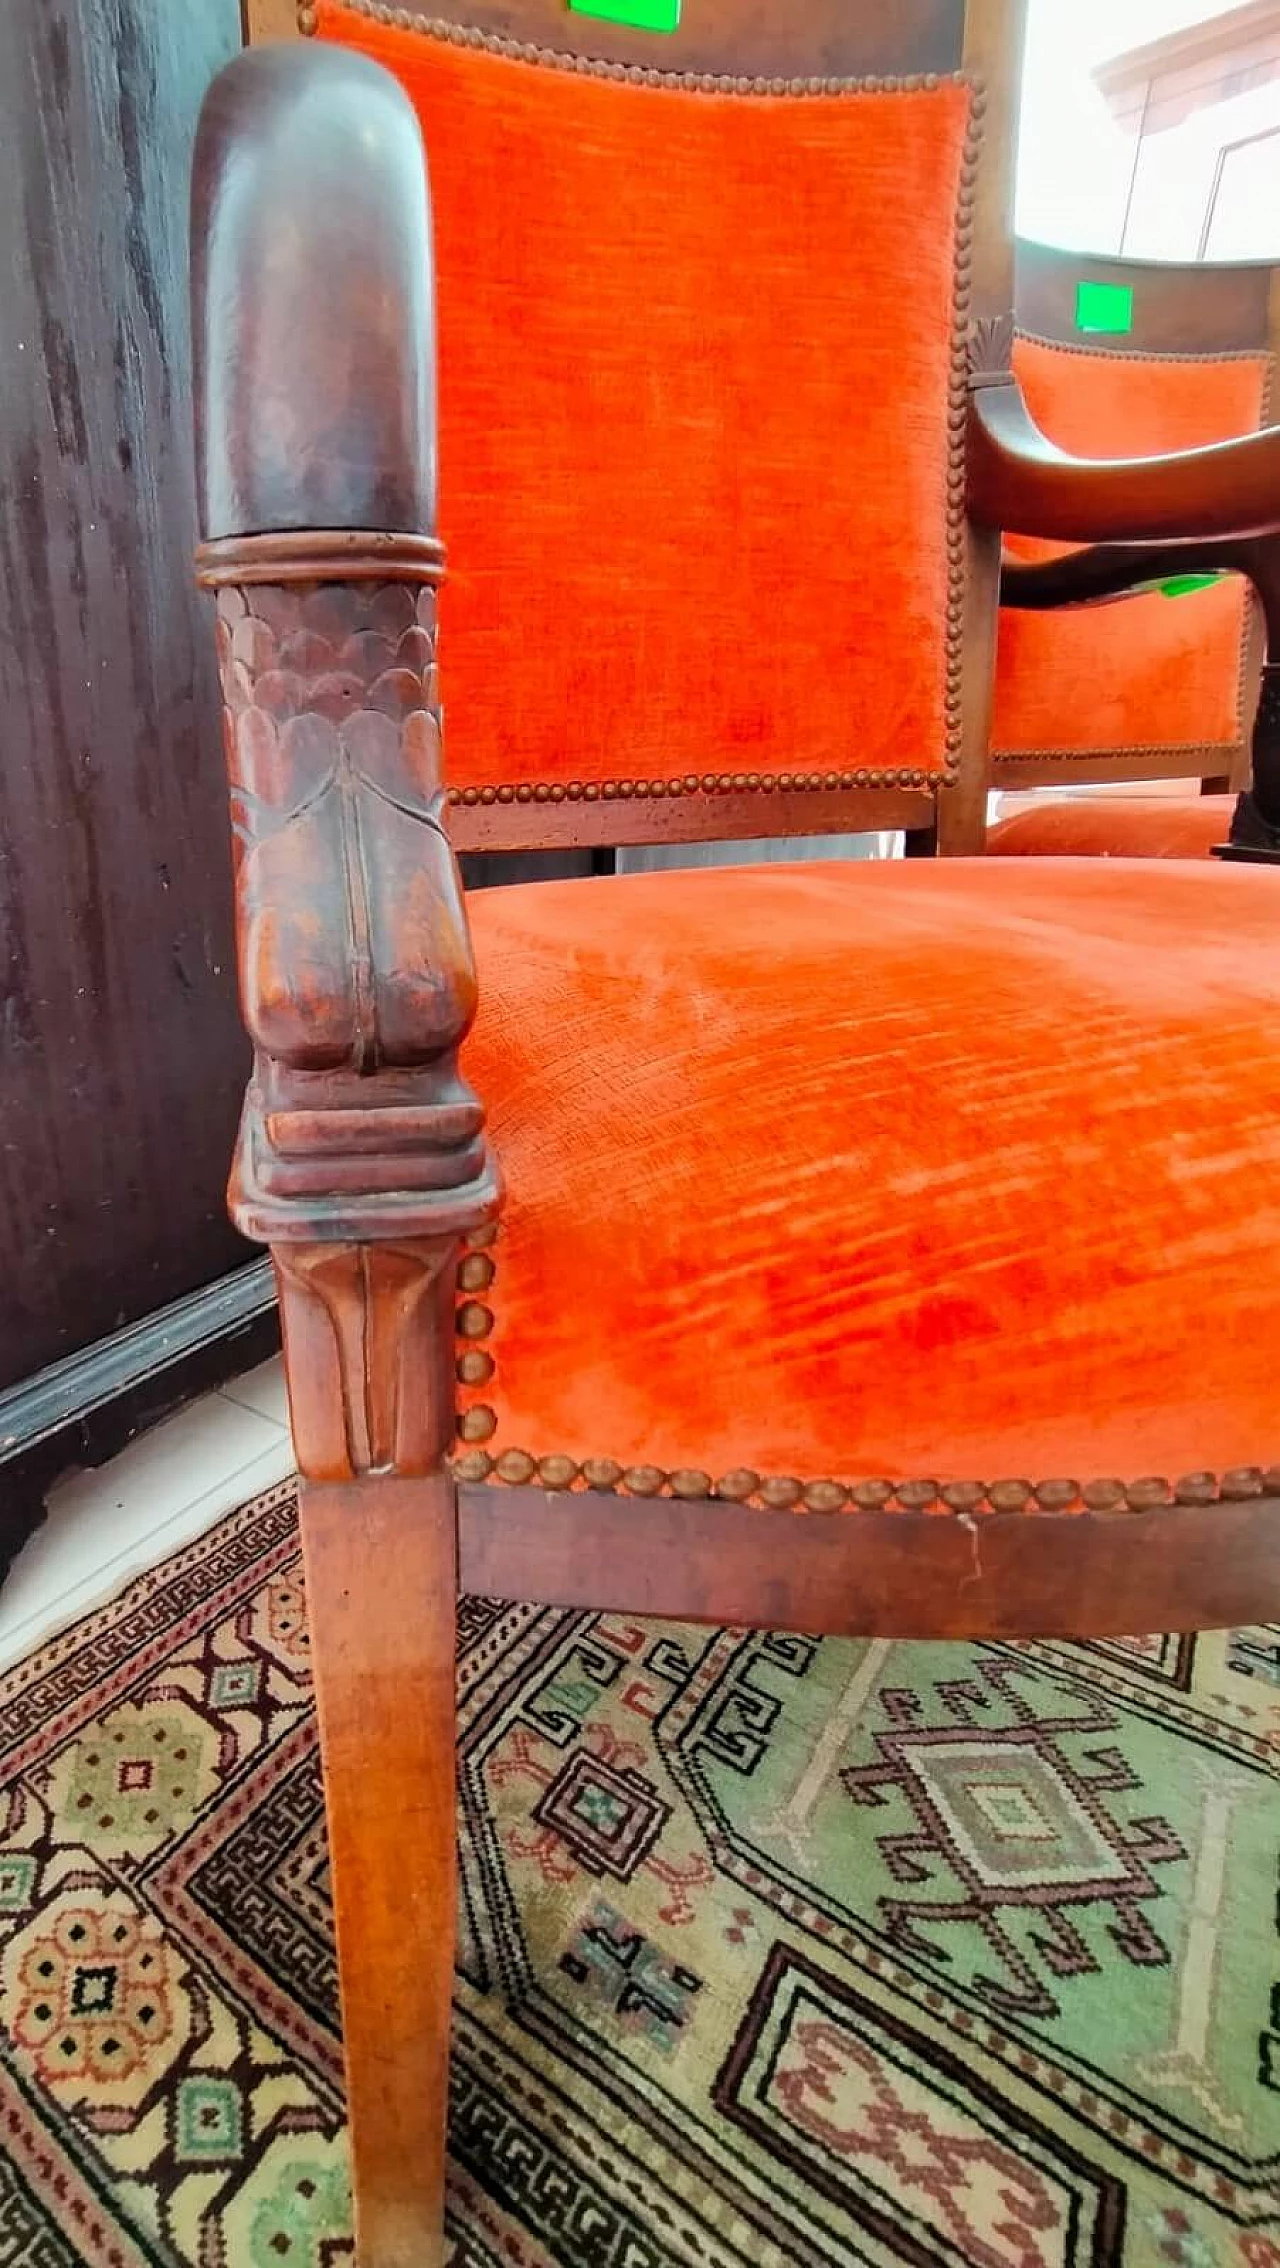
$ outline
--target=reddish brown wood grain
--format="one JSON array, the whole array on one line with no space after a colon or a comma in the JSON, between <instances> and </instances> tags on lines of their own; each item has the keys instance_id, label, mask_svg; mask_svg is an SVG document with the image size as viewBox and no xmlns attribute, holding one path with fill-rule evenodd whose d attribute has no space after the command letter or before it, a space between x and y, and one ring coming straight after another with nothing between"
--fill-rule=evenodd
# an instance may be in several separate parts
<instances>
[{"instance_id":1,"label":"reddish brown wood grain","mask_svg":"<svg viewBox=\"0 0 1280 2268\"><path fill-rule=\"evenodd\" d=\"M983 385L974 390L970 419L969 502L971 513L984 524L1025 534L1083 543L1164 541L1199 537L1272 535L1280 530L1280 427L1179 454L1132 459L1087 460L1058 449L1036 426L1014 381Z\"/></svg>"},{"instance_id":2,"label":"reddish brown wood grain","mask_svg":"<svg viewBox=\"0 0 1280 2268\"><path fill-rule=\"evenodd\" d=\"M605 60L671 69L777 75L841 74L944 71L956 68L962 51L965 0L893 0L893 7L850 5L848 0L807 0L804 6L769 0L687 0L676 32L660 35L570 10L559 0L415 0L412 8L398 14L460 23L539 46ZM279 36L281 0L249 0L251 38ZM297 0L295 23L305 33L314 28L315 11L309 0Z\"/></svg>"},{"instance_id":3,"label":"reddish brown wood grain","mask_svg":"<svg viewBox=\"0 0 1280 2268\"><path fill-rule=\"evenodd\" d=\"M1111 1513L775 1513L731 1503L650 1499L483 1484L459 1490L459 1582L464 1591L568 1606L837 1635L915 1637L1099 1636L1140 1631L1218 1627L1280 1613L1280 1500L1262 1498Z\"/></svg>"},{"instance_id":4,"label":"reddish brown wood grain","mask_svg":"<svg viewBox=\"0 0 1280 2268\"><path fill-rule=\"evenodd\" d=\"M446 1476L423 1481L380 1478L349 1486L303 1488L301 1518L333 1877L360 2268L439 2268L455 1918L455 1574L453 1489Z\"/></svg>"},{"instance_id":5,"label":"reddish brown wood grain","mask_svg":"<svg viewBox=\"0 0 1280 2268\"><path fill-rule=\"evenodd\" d=\"M1274 271L1271 263L1178 263L1102 257L1021 240L1016 243L1014 303L1019 331L1052 341L1078 345L1099 353L1173 354L1266 353L1271 349L1271 297ZM1116 336L1082 336L1076 321L1076 291L1081 279L1120 286L1133 292L1131 330Z\"/></svg>"}]
</instances>

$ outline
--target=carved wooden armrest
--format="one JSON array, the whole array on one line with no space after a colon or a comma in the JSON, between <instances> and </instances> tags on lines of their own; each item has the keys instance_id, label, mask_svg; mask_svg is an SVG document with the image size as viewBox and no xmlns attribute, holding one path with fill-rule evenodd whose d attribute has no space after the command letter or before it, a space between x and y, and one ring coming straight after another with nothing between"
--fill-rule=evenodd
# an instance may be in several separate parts
<instances>
[{"instance_id":1,"label":"carved wooden armrest","mask_svg":"<svg viewBox=\"0 0 1280 2268\"><path fill-rule=\"evenodd\" d=\"M274 1246L292 1379L315 1382L294 1422L303 1469L329 1479L367 1470L425 1471L442 1456L453 1427L448 1312L458 1239L493 1215L499 1190L478 1104L457 1071L456 1052L475 1011L475 981L459 879L444 829L434 609L443 556L435 536L434 383L429 222L422 144L410 104L387 74L340 50L302 45L250 51L220 77L202 116L193 185L192 252L202 582L215 592L232 808L241 1002L256 1053L231 1186L232 1213L243 1231Z\"/></svg>"},{"instance_id":2,"label":"carved wooden armrest","mask_svg":"<svg viewBox=\"0 0 1280 2268\"><path fill-rule=\"evenodd\" d=\"M1026 534L1082 543L1178 540L1227 536L1249 537L1280 530L1280 426L1189 452L1135 459L1093 460L1076 457L1052 444L1031 418L1015 379L1004 375L974 383L969 412L968 504L972 516L981 523Z\"/></svg>"}]
</instances>

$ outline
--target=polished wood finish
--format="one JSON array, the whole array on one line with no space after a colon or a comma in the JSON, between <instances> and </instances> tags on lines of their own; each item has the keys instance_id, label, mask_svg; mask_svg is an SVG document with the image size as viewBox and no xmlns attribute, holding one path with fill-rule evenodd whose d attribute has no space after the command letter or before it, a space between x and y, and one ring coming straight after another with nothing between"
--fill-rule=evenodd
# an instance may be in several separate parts
<instances>
[{"instance_id":1,"label":"polished wood finish","mask_svg":"<svg viewBox=\"0 0 1280 2268\"><path fill-rule=\"evenodd\" d=\"M1222 1627L1280 1606L1280 1498L1263 1496L1261 1476L1247 1476L1251 1494L1235 1500L1094 1512L773 1512L714 1500L697 1502L483 1484L459 1490L459 1584L465 1592L564 1606L838 1635L921 1637L1120 1635L1137 1629Z\"/></svg>"},{"instance_id":2,"label":"polished wood finish","mask_svg":"<svg viewBox=\"0 0 1280 2268\"><path fill-rule=\"evenodd\" d=\"M195 385L200 521L206 539L281 529L430 530L435 524L434 361L422 351L432 321L426 185L416 120L395 82L370 62L317 45L304 52L282 45L247 54L222 74L202 113L193 173L192 293L195 306ZM298 232L314 227L317 211L342 217L324 232L324 257L301 261Z\"/></svg>"},{"instance_id":3,"label":"polished wood finish","mask_svg":"<svg viewBox=\"0 0 1280 2268\"><path fill-rule=\"evenodd\" d=\"M456 1568L453 1488L445 1475L422 1481L381 1477L348 1487L309 1486L303 1493L301 1523L334 1893L360 2268L439 2268L456 1902L454 1677Z\"/></svg>"},{"instance_id":4,"label":"polished wood finish","mask_svg":"<svg viewBox=\"0 0 1280 2268\"><path fill-rule=\"evenodd\" d=\"M662 70L778 75L874 75L954 70L960 63L964 38L965 0L895 0L892 8L851 6L848 0L806 0L802 8L768 0L687 0L676 32L662 36L569 10L562 0L414 0L408 18L454 22L543 48ZM307 0L299 0L296 21L303 32L313 28L314 12ZM275 17L274 0L250 0L251 9Z\"/></svg>"},{"instance_id":5,"label":"polished wood finish","mask_svg":"<svg viewBox=\"0 0 1280 2268\"><path fill-rule=\"evenodd\" d=\"M932 824L935 798L925 790L856 787L789 791L776 788L706 795L699 793L621 800L592 795L572 804L533 800L449 805L449 837L459 852L557 849L567 842L578 846L682 843L724 839L741 840L911 828Z\"/></svg>"},{"instance_id":6,"label":"polished wood finish","mask_svg":"<svg viewBox=\"0 0 1280 2268\"><path fill-rule=\"evenodd\" d=\"M187 566L193 532L184 198L198 108L208 82L240 45L237 0L28 0L0 8L0 208L5 216L0 382L0 1231L6 1281L0 1311L0 1388L74 1355L251 1259L222 1210L225 1161L247 1057L226 979L232 930L217 779L218 706L211 651ZM0 1483L0 1539L16 1517L16 1488Z\"/></svg>"},{"instance_id":7,"label":"polished wood finish","mask_svg":"<svg viewBox=\"0 0 1280 2268\"><path fill-rule=\"evenodd\" d=\"M1200 355L1273 352L1270 304L1273 270L1270 263L1182 264L1099 257L1019 239L1015 251L1014 304L1019 332L1051 342L1076 346L1095 353ZM1132 327L1119 335L1082 335L1076 324L1076 289L1080 280L1123 286L1132 292Z\"/></svg>"},{"instance_id":8,"label":"polished wood finish","mask_svg":"<svg viewBox=\"0 0 1280 2268\"><path fill-rule=\"evenodd\" d=\"M441 1238L405 1242L279 1243L275 1257L296 1457L303 1476L321 1481L344 1481L368 1473L430 1474L440 1468L453 1442L454 1388L451 1354L457 1240Z\"/></svg>"},{"instance_id":9,"label":"polished wood finish","mask_svg":"<svg viewBox=\"0 0 1280 2268\"><path fill-rule=\"evenodd\" d=\"M983 90L986 157L973 182L969 262L970 342L980 341L984 367L1007 374L1013 337L1007 319L1013 284L1012 257L1013 169L1025 15L1022 0L979 0L967 10L963 61ZM1000 565L999 533L967 513L957 535L964 550L963 644L959 694L963 715L956 779L939 792L932 846L940 855L973 855L984 847L991 772L991 733ZM953 419L964 413L953 404Z\"/></svg>"},{"instance_id":10,"label":"polished wood finish","mask_svg":"<svg viewBox=\"0 0 1280 2268\"><path fill-rule=\"evenodd\" d=\"M1274 534L1280 527L1280 426L1197 450L1135 459L1083 459L1058 449L1036 426L1014 381L975 386L970 419L969 508L982 523L1030 535L1077 542L1166 540L1198 536Z\"/></svg>"},{"instance_id":11,"label":"polished wood finish","mask_svg":"<svg viewBox=\"0 0 1280 2268\"><path fill-rule=\"evenodd\" d=\"M456 863L442 826L441 732L434 654L434 592L421 538L380 545L371 533L357 548L313 538L305 555L285 538L251 538L230 558L224 544L201 551L201 572L218 583L218 630L237 855L236 892L241 1001L256 1053L231 1189L233 1213L246 1232L271 1242L455 1237L494 1212L498 1187L478 1104L457 1072L456 1051L475 1010L475 979Z\"/></svg>"}]
</instances>

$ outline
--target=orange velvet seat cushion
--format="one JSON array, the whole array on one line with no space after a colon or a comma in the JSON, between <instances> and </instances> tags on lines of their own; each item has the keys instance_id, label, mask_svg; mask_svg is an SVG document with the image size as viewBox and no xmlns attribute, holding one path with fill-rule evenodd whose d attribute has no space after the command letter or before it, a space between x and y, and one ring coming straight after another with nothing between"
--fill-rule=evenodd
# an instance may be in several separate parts
<instances>
[{"instance_id":1,"label":"orange velvet seat cushion","mask_svg":"<svg viewBox=\"0 0 1280 2268\"><path fill-rule=\"evenodd\" d=\"M948 483L964 422L949 442L948 405L962 379L961 198L973 90L958 82L764 95L655 86L511 57L381 22L321 0L320 35L359 48L398 75L420 112L428 154L438 275L441 530L450 558L440 617L453 787L467 798L501 787L563 795L568 785L694 784L706 774L785 775L802 785L850 773L939 774L958 727L946 696L959 662L959 523L948 532Z\"/></svg>"},{"instance_id":2,"label":"orange velvet seat cushion","mask_svg":"<svg viewBox=\"0 0 1280 2268\"><path fill-rule=\"evenodd\" d=\"M1042 614L1005 609L1000 619L993 732L995 756L1059 751L1084 756L1131 748L1232 749L1241 741L1242 650L1247 594L1242 580L1235 578L1175 598L1153 593L1105 607ZM1192 448L1253 430L1263 418L1268 361L1251 354L1202 359L1088 352L1020 338L1013 361L1033 416L1057 445L1092 456L1142 455ZM1021 556L1042 557L1067 548L1012 538L1009 547Z\"/></svg>"},{"instance_id":3,"label":"orange velvet seat cushion","mask_svg":"<svg viewBox=\"0 0 1280 2268\"><path fill-rule=\"evenodd\" d=\"M1239 866L1007 860L703 871L497 889L471 901L482 1006L463 1064L486 1106L508 1189L500 1235L463 1266L461 1424L469 1471L522 1479L543 1459L562 1482L588 1459L652 1471L640 1484L692 1493L732 1475L791 1482L1176 1475L1268 1461L1277 1448L1275 1350L1280 1311L1280 898L1271 872Z\"/></svg>"},{"instance_id":4,"label":"orange velvet seat cushion","mask_svg":"<svg viewBox=\"0 0 1280 2268\"><path fill-rule=\"evenodd\" d=\"M1235 795L1105 795L1057 797L1043 793L1001 819L989 831L986 844L988 856L1102 856L1157 859L1203 859L1212 856L1214 847L1227 842L1236 801Z\"/></svg>"}]
</instances>

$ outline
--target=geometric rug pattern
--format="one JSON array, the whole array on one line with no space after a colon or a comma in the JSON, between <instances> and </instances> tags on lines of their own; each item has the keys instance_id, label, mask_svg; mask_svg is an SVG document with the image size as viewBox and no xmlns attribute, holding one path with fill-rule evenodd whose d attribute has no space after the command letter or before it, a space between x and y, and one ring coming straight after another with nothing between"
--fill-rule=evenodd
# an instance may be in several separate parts
<instances>
[{"instance_id":1,"label":"geometric rug pattern","mask_svg":"<svg viewBox=\"0 0 1280 2268\"><path fill-rule=\"evenodd\" d=\"M464 2268L1280 2268L1280 1646L1275 1629L1087 1645L870 1643L708 1629L466 1600L459 1644L461 1902L451 2086L450 2235ZM353 2258L328 1864L292 1486L258 1499L0 1679L0 2268L327 2268Z\"/></svg>"}]
</instances>

